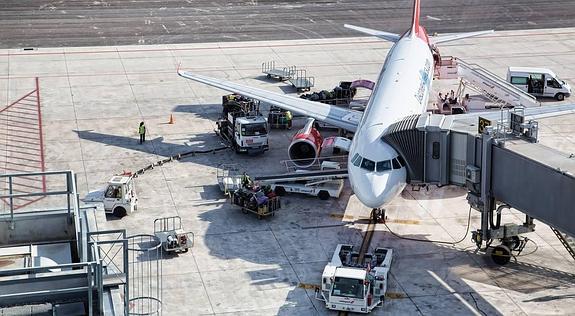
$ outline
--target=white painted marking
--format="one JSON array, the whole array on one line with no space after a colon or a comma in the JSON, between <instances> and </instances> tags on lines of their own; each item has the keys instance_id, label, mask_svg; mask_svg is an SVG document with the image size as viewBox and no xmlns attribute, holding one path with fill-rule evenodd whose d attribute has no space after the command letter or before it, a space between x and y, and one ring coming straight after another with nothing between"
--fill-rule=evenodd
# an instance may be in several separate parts
<instances>
[{"instance_id":1,"label":"white painted marking","mask_svg":"<svg viewBox=\"0 0 575 316\"><path fill-rule=\"evenodd\" d=\"M167 28L163 23L162 26L167 33L170 34L169 30Z\"/></svg>"},{"instance_id":2,"label":"white painted marking","mask_svg":"<svg viewBox=\"0 0 575 316\"><path fill-rule=\"evenodd\" d=\"M458 293L452 288L444 281L432 271L426 271L439 283L452 294L465 306L475 315L480 316L482 315L472 306Z\"/></svg>"},{"instance_id":3,"label":"white painted marking","mask_svg":"<svg viewBox=\"0 0 575 316\"><path fill-rule=\"evenodd\" d=\"M435 17L427 15L427 17L426 15L427 19L437 21L442 21L442 19Z\"/></svg>"}]
</instances>

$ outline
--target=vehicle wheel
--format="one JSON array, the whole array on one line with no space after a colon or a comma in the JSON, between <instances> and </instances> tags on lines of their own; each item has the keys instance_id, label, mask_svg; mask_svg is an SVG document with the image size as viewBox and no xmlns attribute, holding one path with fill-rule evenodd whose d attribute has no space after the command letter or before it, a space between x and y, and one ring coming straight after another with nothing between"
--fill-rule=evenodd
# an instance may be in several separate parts
<instances>
[{"instance_id":1,"label":"vehicle wheel","mask_svg":"<svg viewBox=\"0 0 575 316\"><path fill-rule=\"evenodd\" d=\"M328 192L324 190L323 190L318 193L318 197L322 200L328 200L330 196Z\"/></svg>"},{"instance_id":2,"label":"vehicle wheel","mask_svg":"<svg viewBox=\"0 0 575 316\"><path fill-rule=\"evenodd\" d=\"M555 96L556 100L561 101L563 101L565 96L564 95L563 93L557 93Z\"/></svg>"},{"instance_id":3,"label":"vehicle wheel","mask_svg":"<svg viewBox=\"0 0 575 316\"><path fill-rule=\"evenodd\" d=\"M284 196L286 193L286 191L284 187L282 186L277 186L274 191L275 191L276 195L280 196Z\"/></svg>"},{"instance_id":4,"label":"vehicle wheel","mask_svg":"<svg viewBox=\"0 0 575 316\"><path fill-rule=\"evenodd\" d=\"M271 74L267 74L266 78L267 77L269 80L271 78Z\"/></svg>"},{"instance_id":5,"label":"vehicle wheel","mask_svg":"<svg viewBox=\"0 0 575 316\"><path fill-rule=\"evenodd\" d=\"M189 249L187 248L181 252L186 253L187 253Z\"/></svg>"},{"instance_id":6,"label":"vehicle wheel","mask_svg":"<svg viewBox=\"0 0 575 316\"><path fill-rule=\"evenodd\" d=\"M127 215L126 209L122 207L117 207L113 210L113 214L116 218L117 217L121 218Z\"/></svg>"},{"instance_id":7,"label":"vehicle wheel","mask_svg":"<svg viewBox=\"0 0 575 316\"><path fill-rule=\"evenodd\" d=\"M504 265L508 263L511 259L511 252L510 248L504 245L498 245L492 249L491 256L492 259L496 264L500 265Z\"/></svg>"}]
</instances>

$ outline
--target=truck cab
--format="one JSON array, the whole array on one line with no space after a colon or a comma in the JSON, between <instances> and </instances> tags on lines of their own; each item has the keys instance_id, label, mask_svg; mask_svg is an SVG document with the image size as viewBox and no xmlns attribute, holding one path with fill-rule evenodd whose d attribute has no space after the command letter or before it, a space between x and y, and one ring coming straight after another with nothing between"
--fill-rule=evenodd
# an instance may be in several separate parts
<instances>
[{"instance_id":1,"label":"truck cab","mask_svg":"<svg viewBox=\"0 0 575 316\"><path fill-rule=\"evenodd\" d=\"M239 152L246 152L250 153L255 152L263 152L269 149L268 140L268 127L267 120L262 116L248 116L244 117L236 118L235 123L235 133L234 138L236 144L238 144L237 148Z\"/></svg>"},{"instance_id":2,"label":"truck cab","mask_svg":"<svg viewBox=\"0 0 575 316\"><path fill-rule=\"evenodd\" d=\"M259 101L235 94L223 96L222 101L223 110L221 118L217 121L218 130L218 134L228 142L237 153L245 153L252 154L263 153L269 149L268 138L268 124L267 119L263 116L259 110Z\"/></svg>"},{"instance_id":3,"label":"truck cab","mask_svg":"<svg viewBox=\"0 0 575 316\"><path fill-rule=\"evenodd\" d=\"M136 210L136 206L137 198L132 177L121 175L119 176L113 176L108 183L107 187L104 191L103 202L105 212L112 214L117 217L122 217Z\"/></svg>"},{"instance_id":4,"label":"truck cab","mask_svg":"<svg viewBox=\"0 0 575 316\"><path fill-rule=\"evenodd\" d=\"M321 288L316 290L316 298L325 302L327 308L333 310L360 313L368 313L377 307L382 306L387 288L387 279L391 264L393 249L385 248L376 248L373 254L367 252L362 256L353 250L353 246L341 244L337 246L331 261L323 270Z\"/></svg>"},{"instance_id":5,"label":"truck cab","mask_svg":"<svg viewBox=\"0 0 575 316\"><path fill-rule=\"evenodd\" d=\"M536 97L551 97L561 101L570 96L572 92L570 85L564 81L558 78L554 72L548 69L543 68L521 67L509 67L507 74L507 81L524 91L531 94Z\"/></svg>"}]
</instances>

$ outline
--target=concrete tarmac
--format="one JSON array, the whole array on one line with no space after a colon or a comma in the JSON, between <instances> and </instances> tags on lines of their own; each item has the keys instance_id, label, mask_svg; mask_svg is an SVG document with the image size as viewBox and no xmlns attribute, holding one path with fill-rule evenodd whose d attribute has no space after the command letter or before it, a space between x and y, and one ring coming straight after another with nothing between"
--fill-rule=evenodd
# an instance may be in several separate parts
<instances>
[{"instance_id":1,"label":"concrete tarmac","mask_svg":"<svg viewBox=\"0 0 575 316\"><path fill-rule=\"evenodd\" d=\"M283 65L296 64L307 68L308 74L316 77L316 91L333 88L340 80L375 79L391 44L372 38L357 37L340 39L78 48L45 48L34 51L0 50L0 103L9 104L34 89L34 77L39 77L43 124L44 156L48 170L72 169L77 173L80 195L102 188L112 175L128 170L136 170L165 157L181 152L219 147L222 143L213 131L221 106L221 96L226 92L177 77L176 69L180 61L183 69L280 92L295 93L287 84L266 80L259 71L261 63L272 59ZM261 220L230 205L216 184L216 169L220 163L236 163L254 175L275 173L283 170L282 160L287 159L287 147L294 132L305 121L297 120L292 131L272 130L270 151L261 156L249 157L228 151L193 157L161 166L147 172L136 180L139 202L137 211L122 219L99 215L98 229L126 229L129 235L152 232L154 218L181 215L184 227L195 234L195 244L189 253L166 257L163 262L163 315L335 315L316 299L310 285L320 283L322 270L338 243L360 244L369 210L361 205L347 184L340 199L323 201L316 198L291 195L285 197L282 210L273 218ZM486 256L476 253L468 235L455 246L405 240L394 236L387 227L378 224L370 247L385 246L395 250L389 287L390 297L373 315L566 315L572 313L575 293L575 270L573 261L547 226L537 221L536 232L525 235L532 240L517 261L503 267L494 266ZM575 28L501 32L442 46L442 52L482 66L503 77L509 65L549 67L570 84L575 84ZM469 212L464 190L455 186L416 191L407 188L387 209L388 227L399 235L427 240L456 241L465 237ZM573 115L540 120L540 142L568 153L575 152ZM2 167L24 170L11 159L15 148L1 145ZM32 204L28 208L62 207L65 202L47 198ZM146 121L148 143L138 145L137 128L139 121ZM523 216L516 211L504 213L503 222L522 222ZM472 210L470 230L479 227L479 214ZM10 129L3 113L0 122L2 130ZM175 124L167 124L170 114L175 117ZM26 142L37 144L30 133ZM10 308L3 314L14 314Z\"/></svg>"},{"instance_id":2,"label":"concrete tarmac","mask_svg":"<svg viewBox=\"0 0 575 316\"><path fill-rule=\"evenodd\" d=\"M126 1L122 0L92 1L5 0L0 3L0 48L102 46L121 45L191 43L331 38L357 36L354 32L343 27L344 22L402 34L409 25L413 0L323 0L319 1L233 0L216 0ZM575 26L575 2L570 0L541 1L519 0L436 0L422 2L422 21L430 33L473 31L488 29L505 30L554 28Z\"/></svg>"}]
</instances>

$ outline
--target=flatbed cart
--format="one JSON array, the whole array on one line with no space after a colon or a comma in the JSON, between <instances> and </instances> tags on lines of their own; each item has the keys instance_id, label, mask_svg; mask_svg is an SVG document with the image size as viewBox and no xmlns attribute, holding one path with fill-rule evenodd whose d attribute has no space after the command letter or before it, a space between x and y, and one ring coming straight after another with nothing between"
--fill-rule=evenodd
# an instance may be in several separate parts
<instances>
[{"instance_id":1,"label":"flatbed cart","mask_svg":"<svg viewBox=\"0 0 575 316\"><path fill-rule=\"evenodd\" d=\"M234 205L240 206L243 213L247 214L249 212L257 215L258 219L269 216L275 216L275 212L281 208L281 202L278 196L267 197L262 190L255 192L247 188L242 188L235 191L231 194L231 203Z\"/></svg>"},{"instance_id":2,"label":"flatbed cart","mask_svg":"<svg viewBox=\"0 0 575 316\"><path fill-rule=\"evenodd\" d=\"M293 77L289 79L289 81L296 90L298 92L304 91L308 91L313 87L314 87L315 82L315 78L310 76L307 76L306 70L304 69L298 69L300 70L296 70L294 76L291 76Z\"/></svg>"},{"instance_id":3,"label":"flatbed cart","mask_svg":"<svg viewBox=\"0 0 575 316\"><path fill-rule=\"evenodd\" d=\"M187 252L189 248L193 246L194 238L194 234L183 230L180 216L168 217L158 218L154 220L154 234L161 242L163 250L167 252Z\"/></svg>"},{"instance_id":4,"label":"flatbed cart","mask_svg":"<svg viewBox=\"0 0 575 316\"><path fill-rule=\"evenodd\" d=\"M290 79L294 75L296 71L296 67L292 66L280 68L276 68L275 61L266 62L262 63L262 73L266 74L266 77L271 79L272 78L277 79L280 81L284 81Z\"/></svg>"}]
</instances>

